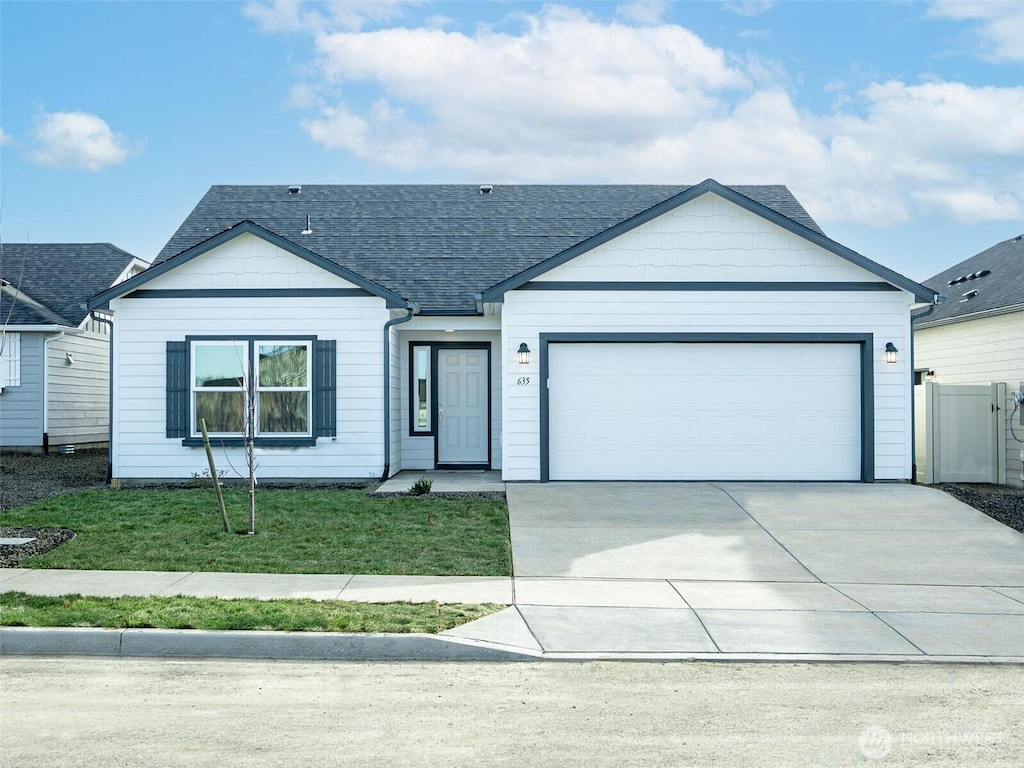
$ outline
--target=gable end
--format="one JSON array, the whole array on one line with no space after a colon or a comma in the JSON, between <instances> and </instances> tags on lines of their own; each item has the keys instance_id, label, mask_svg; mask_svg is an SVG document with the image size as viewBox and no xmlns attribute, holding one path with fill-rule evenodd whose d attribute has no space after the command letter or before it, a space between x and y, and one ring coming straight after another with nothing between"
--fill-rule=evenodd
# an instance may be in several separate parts
<instances>
[{"instance_id":1,"label":"gable end","mask_svg":"<svg viewBox=\"0 0 1024 768\"><path fill-rule=\"evenodd\" d=\"M666 200L631 218L619 223L588 239L538 264L483 291L478 300L483 303L500 302L506 292L523 287L532 280L612 240L709 192L714 194L756 215L881 278L891 285L909 292L919 300L931 303L935 297L935 293L913 281L859 254L765 206L713 180L709 179Z\"/></svg>"},{"instance_id":2,"label":"gable end","mask_svg":"<svg viewBox=\"0 0 1024 768\"><path fill-rule=\"evenodd\" d=\"M397 294L349 270L250 221L244 221L223 231L169 259L93 297L87 304L89 309L106 308L110 300L136 291L150 281L244 234L251 234L293 255L309 262L329 273L339 276L370 294L385 299L388 307L407 308L410 302Z\"/></svg>"}]
</instances>

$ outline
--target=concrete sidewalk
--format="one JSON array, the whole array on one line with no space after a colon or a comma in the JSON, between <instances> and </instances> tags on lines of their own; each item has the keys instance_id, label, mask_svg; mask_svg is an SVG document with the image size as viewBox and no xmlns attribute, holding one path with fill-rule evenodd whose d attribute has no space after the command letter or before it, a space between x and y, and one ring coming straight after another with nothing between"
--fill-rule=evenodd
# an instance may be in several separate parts
<instances>
[{"instance_id":1,"label":"concrete sidewalk","mask_svg":"<svg viewBox=\"0 0 1024 768\"><path fill-rule=\"evenodd\" d=\"M266 599L296 597L324 600L503 603L515 606L438 635L339 635L324 633L227 632L0 628L0 653L28 653L261 658L398 659L651 659L1002 662L1024 663L1024 589L956 586L701 581L634 579L453 577L353 576L35 570L0 569L0 590L52 595L75 593L100 596L163 595Z\"/></svg>"},{"instance_id":2,"label":"concrete sidewalk","mask_svg":"<svg viewBox=\"0 0 1024 768\"><path fill-rule=\"evenodd\" d=\"M298 598L368 602L512 603L512 580L508 577L466 577L242 573L68 570L44 569L0 569L0 591L19 591L37 595L59 595L76 593L93 596L174 596L271 599L280 598Z\"/></svg>"}]
</instances>

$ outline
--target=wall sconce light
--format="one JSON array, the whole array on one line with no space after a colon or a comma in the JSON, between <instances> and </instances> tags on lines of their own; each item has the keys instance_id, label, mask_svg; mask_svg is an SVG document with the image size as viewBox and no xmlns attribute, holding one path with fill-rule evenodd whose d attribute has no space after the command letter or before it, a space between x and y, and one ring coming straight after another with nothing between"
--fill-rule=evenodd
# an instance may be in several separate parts
<instances>
[{"instance_id":1,"label":"wall sconce light","mask_svg":"<svg viewBox=\"0 0 1024 768\"><path fill-rule=\"evenodd\" d=\"M525 342L520 344L518 351L518 360L519 364L529 364L530 360L531 352L526 343Z\"/></svg>"},{"instance_id":2,"label":"wall sconce light","mask_svg":"<svg viewBox=\"0 0 1024 768\"><path fill-rule=\"evenodd\" d=\"M891 341L886 343L885 350L885 357L886 363L892 364L897 362L897 349Z\"/></svg>"},{"instance_id":3,"label":"wall sconce light","mask_svg":"<svg viewBox=\"0 0 1024 768\"><path fill-rule=\"evenodd\" d=\"M66 352L65 359L66 364L70 366L70 365L74 365L74 360L73 356L71 352Z\"/></svg>"}]
</instances>

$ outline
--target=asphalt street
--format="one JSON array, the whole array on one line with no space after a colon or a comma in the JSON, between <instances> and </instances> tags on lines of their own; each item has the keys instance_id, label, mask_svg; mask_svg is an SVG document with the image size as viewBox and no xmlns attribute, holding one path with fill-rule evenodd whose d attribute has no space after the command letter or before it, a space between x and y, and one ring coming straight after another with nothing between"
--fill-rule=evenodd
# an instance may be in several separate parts
<instances>
[{"instance_id":1,"label":"asphalt street","mask_svg":"<svg viewBox=\"0 0 1024 768\"><path fill-rule=\"evenodd\" d=\"M734 766L1019 766L1024 763L1024 670L1016 665L750 664L706 663L364 663L147 660L98 658L9 657L0 659L0 765L21 768L148 766L550 766L711 765Z\"/></svg>"}]
</instances>

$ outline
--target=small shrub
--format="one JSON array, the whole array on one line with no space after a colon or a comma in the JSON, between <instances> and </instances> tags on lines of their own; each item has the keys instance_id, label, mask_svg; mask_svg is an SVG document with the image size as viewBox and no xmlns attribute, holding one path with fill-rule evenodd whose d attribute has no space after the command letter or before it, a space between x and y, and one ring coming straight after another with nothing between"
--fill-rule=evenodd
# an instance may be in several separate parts
<instances>
[{"instance_id":1,"label":"small shrub","mask_svg":"<svg viewBox=\"0 0 1024 768\"><path fill-rule=\"evenodd\" d=\"M410 495L417 496L425 495L430 493L432 487L433 479L428 477L421 477L410 487L409 491Z\"/></svg>"},{"instance_id":2,"label":"small shrub","mask_svg":"<svg viewBox=\"0 0 1024 768\"><path fill-rule=\"evenodd\" d=\"M213 487L213 482L212 477L208 469L205 469L200 472L192 472L190 486L196 488ZM217 474L218 476L217 483L222 486L224 485L223 480L227 470L218 470Z\"/></svg>"}]
</instances>

